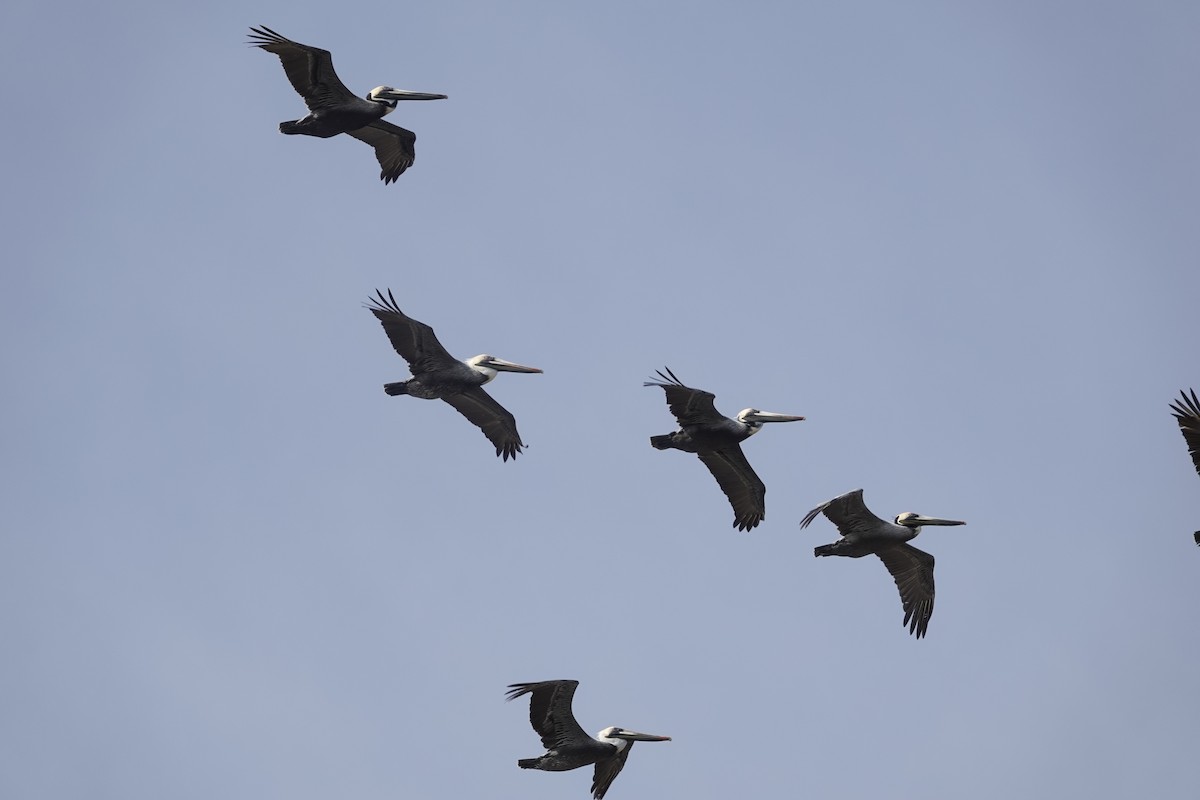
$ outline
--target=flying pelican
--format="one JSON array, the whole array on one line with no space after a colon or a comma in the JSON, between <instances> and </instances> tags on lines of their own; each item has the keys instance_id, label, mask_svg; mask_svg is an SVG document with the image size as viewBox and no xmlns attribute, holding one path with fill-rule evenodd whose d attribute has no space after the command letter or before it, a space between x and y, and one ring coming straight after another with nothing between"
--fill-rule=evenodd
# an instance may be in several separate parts
<instances>
[{"instance_id":1,"label":"flying pelican","mask_svg":"<svg viewBox=\"0 0 1200 800\"><path fill-rule=\"evenodd\" d=\"M304 99L310 113L301 120L280 122L279 131L285 134L300 134L326 138L345 133L373 147L381 168L380 178L387 184L393 182L415 161L415 133L382 120L384 116L395 110L398 101L446 99L446 95L399 90L386 86L377 86L363 99L357 97L341 82L334 69L329 51L295 42L264 26L259 28L251 27L251 44L279 56L291 84Z\"/></svg>"},{"instance_id":2,"label":"flying pelican","mask_svg":"<svg viewBox=\"0 0 1200 800\"><path fill-rule=\"evenodd\" d=\"M1181 391L1182 400L1173 402L1171 408L1187 444L1195 468L1200 474L1200 402L1193 388L1190 395L1185 391ZM1200 530L1194 533L1195 542L1200 546Z\"/></svg>"},{"instance_id":3,"label":"flying pelican","mask_svg":"<svg viewBox=\"0 0 1200 800\"><path fill-rule=\"evenodd\" d=\"M741 450L740 443L760 431L763 423L801 421L805 417L767 412L752 408L743 409L734 420L725 417L714 408L714 393L684 386L669 368L664 367L666 374L656 370L659 380L644 381L644 386L658 386L664 389L668 406L680 425L680 430L670 434L650 437L650 442L657 450L676 449L696 454L709 470L729 500L735 514L733 526L745 532L755 527L765 518L765 485L752 468Z\"/></svg>"},{"instance_id":4,"label":"flying pelican","mask_svg":"<svg viewBox=\"0 0 1200 800\"><path fill-rule=\"evenodd\" d=\"M431 327L407 316L400 310L389 288L387 298L377 289L378 299L371 298L366 306L381 323L396 352L408 362L413 376L410 380L384 384L384 390L389 396L406 395L424 399L443 399L480 429L495 446L497 455L505 461L516 456L524 445L518 434L514 417L480 387L496 378L498 372L542 373L542 369L516 364L484 353L463 361L455 360L440 343Z\"/></svg>"},{"instance_id":5,"label":"flying pelican","mask_svg":"<svg viewBox=\"0 0 1200 800\"><path fill-rule=\"evenodd\" d=\"M518 766L524 769L537 769L549 771L565 771L595 763L593 783L591 789L594 800L600 800L624 766L635 741L670 741L670 737L641 733L614 726L603 729L593 738L583 731L572 713L572 699L579 682L573 679L511 684L505 698L510 701L530 693L530 721L548 752L540 757L517 760Z\"/></svg>"},{"instance_id":6,"label":"flying pelican","mask_svg":"<svg viewBox=\"0 0 1200 800\"><path fill-rule=\"evenodd\" d=\"M807 513L800 524L806 528L821 512L836 525L843 538L832 544L814 548L814 556L843 556L856 558L875 553L880 558L895 580L905 613L903 624L919 638L924 637L933 611L935 593L933 556L906 543L920 534L922 525L957 526L966 522L926 517L910 512L899 514L893 525L877 517L864 505L861 488L832 499Z\"/></svg>"}]
</instances>

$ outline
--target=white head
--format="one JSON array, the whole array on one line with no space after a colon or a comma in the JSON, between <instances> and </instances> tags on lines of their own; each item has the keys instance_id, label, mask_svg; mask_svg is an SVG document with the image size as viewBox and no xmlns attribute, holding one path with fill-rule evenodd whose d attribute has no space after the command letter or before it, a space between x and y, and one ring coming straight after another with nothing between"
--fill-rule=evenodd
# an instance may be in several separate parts
<instances>
[{"instance_id":1,"label":"white head","mask_svg":"<svg viewBox=\"0 0 1200 800\"><path fill-rule=\"evenodd\" d=\"M895 524L909 528L914 531L914 537L919 534L922 526L926 525L949 526L965 525L964 521L949 520L924 516L911 512L906 512L899 515L895 518Z\"/></svg>"},{"instance_id":2,"label":"white head","mask_svg":"<svg viewBox=\"0 0 1200 800\"><path fill-rule=\"evenodd\" d=\"M395 110L398 100L423 100L446 99L446 95L399 90L389 86L378 86L371 90L366 97L367 100L381 104L385 107L384 116Z\"/></svg>"},{"instance_id":3,"label":"white head","mask_svg":"<svg viewBox=\"0 0 1200 800\"><path fill-rule=\"evenodd\" d=\"M670 737L641 733L615 726L611 726L600 731L596 736L598 740L611 744L617 747L619 751L635 741L670 741Z\"/></svg>"},{"instance_id":4,"label":"white head","mask_svg":"<svg viewBox=\"0 0 1200 800\"><path fill-rule=\"evenodd\" d=\"M387 94L392 91L392 87L384 86L378 86L371 90L367 95L366 99L384 106L384 114L385 116L395 110L397 103L395 99L388 98Z\"/></svg>"},{"instance_id":5,"label":"white head","mask_svg":"<svg viewBox=\"0 0 1200 800\"><path fill-rule=\"evenodd\" d=\"M598 740L616 746L619 752L625 749L629 743L627 739L612 736L621 729L615 726L610 726L598 732L596 736Z\"/></svg>"},{"instance_id":6,"label":"white head","mask_svg":"<svg viewBox=\"0 0 1200 800\"><path fill-rule=\"evenodd\" d=\"M501 359L488 354L480 354L464 361L468 366L485 377L484 384L488 383L494 379L499 372L542 373L543 371L539 368L525 366Z\"/></svg>"},{"instance_id":7,"label":"white head","mask_svg":"<svg viewBox=\"0 0 1200 800\"><path fill-rule=\"evenodd\" d=\"M755 408L745 408L735 418L749 428L749 435L753 435L761 429L763 423L774 422L802 421L806 418L801 416L781 414L773 412L762 411Z\"/></svg>"}]
</instances>

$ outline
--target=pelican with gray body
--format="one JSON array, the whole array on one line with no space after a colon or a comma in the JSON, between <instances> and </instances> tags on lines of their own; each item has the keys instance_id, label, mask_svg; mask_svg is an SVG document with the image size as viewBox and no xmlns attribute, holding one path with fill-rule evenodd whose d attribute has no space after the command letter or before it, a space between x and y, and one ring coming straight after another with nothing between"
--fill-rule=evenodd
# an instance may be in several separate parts
<instances>
[{"instance_id":1,"label":"pelican with gray body","mask_svg":"<svg viewBox=\"0 0 1200 800\"><path fill-rule=\"evenodd\" d=\"M697 455L716 480L732 506L735 515L733 527L747 531L755 527L765 518L765 485L752 468L741 450L740 443L761 430L764 423L798 421L805 420L803 416L788 415L748 408L740 412L735 420L725 417L714 408L714 393L684 386L669 368L664 367L666 374L657 370L658 379L645 382L643 386L657 386L664 389L668 406L681 427L674 433L650 437L650 442L657 450L676 449Z\"/></svg>"},{"instance_id":2,"label":"pelican with gray body","mask_svg":"<svg viewBox=\"0 0 1200 800\"><path fill-rule=\"evenodd\" d=\"M1200 402L1194 389L1189 394L1185 391L1181 391L1182 398L1172 403L1171 408L1187 444L1191 458L1199 475L1200 473ZM1200 531L1195 531L1194 538L1196 542L1200 546Z\"/></svg>"},{"instance_id":3,"label":"pelican with gray body","mask_svg":"<svg viewBox=\"0 0 1200 800\"><path fill-rule=\"evenodd\" d=\"M394 349L408 362L412 376L409 380L384 384L384 391L391 396L405 395L425 399L441 399L453 407L480 429L496 448L496 454L505 461L516 456L524 445L518 434L514 417L481 388L493 380L499 372L542 373L542 369L525 366L484 354L463 361L455 360L440 343L431 327L407 316L400 310L389 288L387 298L377 289L378 298L372 298L367 307L381 323Z\"/></svg>"},{"instance_id":4,"label":"pelican with gray body","mask_svg":"<svg viewBox=\"0 0 1200 800\"><path fill-rule=\"evenodd\" d=\"M279 131L285 134L299 134L325 138L345 133L373 147L381 168L380 178L387 184L395 181L415 160L415 133L382 120L395 109L398 101L446 99L446 95L398 90L388 86L379 86L369 92L365 99L357 97L339 79L334 69L330 51L294 42L266 27L251 29L251 44L278 56L293 87L303 98L310 112L304 119L279 123Z\"/></svg>"},{"instance_id":5,"label":"pelican with gray body","mask_svg":"<svg viewBox=\"0 0 1200 800\"><path fill-rule=\"evenodd\" d=\"M909 626L909 632L919 638L924 637L933 611L935 593L933 556L908 544L920 533L922 525L959 526L966 522L928 517L909 512L898 515L893 523L886 522L873 514L864 504L862 488L839 496L809 511L800 524L803 529L822 513L837 526L842 538L834 543L814 548L814 556L841 556L856 558L871 554L877 555L891 574L898 588L905 616L902 624Z\"/></svg>"},{"instance_id":6,"label":"pelican with gray body","mask_svg":"<svg viewBox=\"0 0 1200 800\"><path fill-rule=\"evenodd\" d=\"M553 771L565 771L595 764L593 783L591 789L594 800L600 800L624 766L635 741L670 741L670 737L641 733L618 727L608 727L598 733L594 738L585 733L574 717L572 709L573 695L579 683L575 679L511 684L505 698L511 701L526 694L530 695L530 722L548 751L543 756L517 760L520 768Z\"/></svg>"}]
</instances>

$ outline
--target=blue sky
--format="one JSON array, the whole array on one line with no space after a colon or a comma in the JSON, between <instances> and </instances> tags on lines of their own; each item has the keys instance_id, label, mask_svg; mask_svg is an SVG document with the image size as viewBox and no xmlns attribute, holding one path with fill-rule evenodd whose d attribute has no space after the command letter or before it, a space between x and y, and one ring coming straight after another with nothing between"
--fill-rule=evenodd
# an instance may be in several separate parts
<instances>
[{"instance_id":1,"label":"blue sky","mask_svg":"<svg viewBox=\"0 0 1200 800\"><path fill-rule=\"evenodd\" d=\"M1188 3L659 3L343 3L320 8L273 2L59 7L19 2L0 11L0 63L6 72L5 289L0 295L0 347L5 371L0 548L0 796L18 798L586 797L590 775L521 772L514 761L542 752L522 705L501 700L509 682L577 678L576 713L590 733L612 724L674 736L671 744L639 745L609 797L1178 797L1195 790L1199 486L1167 404L1200 378L1195 349L1200 118L1194 98L1200 8ZM304 112L275 58L245 45L247 26L261 24L332 52L341 78L360 94L379 84L449 94L447 101L403 105L390 119L418 133L416 166L389 187L361 142L279 136L276 126ZM508 464L447 405L383 395L380 385L408 374L362 301L385 286L458 357L484 352L545 369L544 376L501 376L488 390L517 417L528 451ZM744 449L768 487L766 522L749 535L733 531L727 503L694 457L650 449L647 437L674 429L661 392L640 383L665 363L730 414L750 405L809 418L756 436ZM925 640L908 636L892 580L874 560L813 559L812 547L837 538L828 521L797 527L808 508L858 486L880 517L907 511L967 520L966 528L928 529L915 544L937 556L938 605Z\"/></svg>"}]
</instances>

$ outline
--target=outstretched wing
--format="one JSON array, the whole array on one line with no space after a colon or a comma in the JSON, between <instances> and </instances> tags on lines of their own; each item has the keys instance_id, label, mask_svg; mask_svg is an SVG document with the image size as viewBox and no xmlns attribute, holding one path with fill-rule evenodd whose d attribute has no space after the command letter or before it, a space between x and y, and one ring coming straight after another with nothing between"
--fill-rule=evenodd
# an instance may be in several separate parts
<instances>
[{"instance_id":1,"label":"outstretched wing","mask_svg":"<svg viewBox=\"0 0 1200 800\"><path fill-rule=\"evenodd\" d=\"M612 783L623 768L634 743L633 741L628 741L627 746L611 757L597 761L595 765L593 783L591 788L594 800L601 800Z\"/></svg>"},{"instance_id":2,"label":"outstretched wing","mask_svg":"<svg viewBox=\"0 0 1200 800\"><path fill-rule=\"evenodd\" d=\"M351 136L373 147L381 169L380 178L387 184L394 182L415 161L415 134L408 130L382 120L376 120L361 128L346 133Z\"/></svg>"},{"instance_id":3,"label":"outstretched wing","mask_svg":"<svg viewBox=\"0 0 1200 800\"><path fill-rule=\"evenodd\" d=\"M1200 402L1193 388L1189 396L1188 391L1181 391L1181 400L1177 400L1171 404L1171 409L1178 423L1189 450L1195 468L1200 474Z\"/></svg>"},{"instance_id":4,"label":"outstretched wing","mask_svg":"<svg viewBox=\"0 0 1200 800\"><path fill-rule=\"evenodd\" d=\"M556 680L550 681L511 684L505 698L510 701L530 693L530 721L533 728L540 736L543 746L549 750L590 739L574 718L571 705L578 684L577 680Z\"/></svg>"},{"instance_id":5,"label":"outstretched wing","mask_svg":"<svg viewBox=\"0 0 1200 800\"><path fill-rule=\"evenodd\" d=\"M393 347L399 355L407 361L414 377L426 372L443 369L459 364L439 342L431 327L407 316L399 309L390 288L386 297L377 289L377 298L370 298L366 306L381 323Z\"/></svg>"},{"instance_id":6,"label":"outstretched wing","mask_svg":"<svg viewBox=\"0 0 1200 800\"><path fill-rule=\"evenodd\" d=\"M765 485L753 470L737 443L720 450L705 451L697 454L713 476L728 499L735 513L734 527L747 532L755 527L765 518Z\"/></svg>"},{"instance_id":7,"label":"outstretched wing","mask_svg":"<svg viewBox=\"0 0 1200 800\"><path fill-rule=\"evenodd\" d=\"M643 386L657 386L664 389L669 408L681 426L719 422L726 419L714 407L715 394L704 390L684 386L669 368L664 367L666 374L661 371L656 371L661 380L644 382Z\"/></svg>"},{"instance_id":8,"label":"outstretched wing","mask_svg":"<svg viewBox=\"0 0 1200 800\"><path fill-rule=\"evenodd\" d=\"M909 626L909 632L919 638L924 637L933 612L935 595L934 572L935 560L933 556L908 544L902 543L876 552L892 576L898 589L905 614L903 624Z\"/></svg>"},{"instance_id":9,"label":"outstretched wing","mask_svg":"<svg viewBox=\"0 0 1200 800\"><path fill-rule=\"evenodd\" d=\"M445 396L441 398L457 410L471 422L482 430L484 434L495 446L497 455L506 461L510 458L515 458L524 446L518 434L514 416L504 408L480 387L476 386L461 392Z\"/></svg>"},{"instance_id":10,"label":"outstretched wing","mask_svg":"<svg viewBox=\"0 0 1200 800\"><path fill-rule=\"evenodd\" d=\"M265 26L257 28L251 27L250 44L275 54L280 58L287 77L297 92L301 95L310 111L317 111L355 96L340 80L333 67L331 53L322 49L301 44L286 38Z\"/></svg>"},{"instance_id":11,"label":"outstretched wing","mask_svg":"<svg viewBox=\"0 0 1200 800\"><path fill-rule=\"evenodd\" d=\"M889 524L876 516L864 505L862 489L857 489L832 499L808 512L799 525L806 528L819 514L824 513L829 520L833 522L842 536L849 536L856 533L868 536Z\"/></svg>"},{"instance_id":12,"label":"outstretched wing","mask_svg":"<svg viewBox=\"0 0 1200 800\"><path fill-rule=\"evenodd\" d=\"M1172 403L1171 408L1183 435L1196 470L1200 474L1200 402L1197 398L1196 391L1192 389L1189 396L1188 391L1181 391L1181 399ZM1200 530L1194 533L1195 542L1200 546Z\"/></svg>"}]
</instances>

